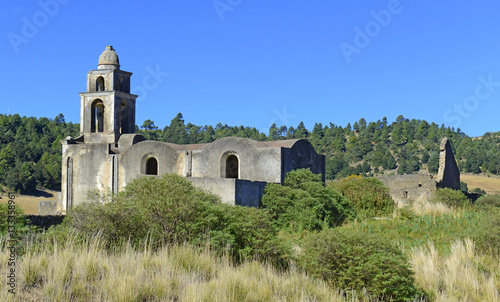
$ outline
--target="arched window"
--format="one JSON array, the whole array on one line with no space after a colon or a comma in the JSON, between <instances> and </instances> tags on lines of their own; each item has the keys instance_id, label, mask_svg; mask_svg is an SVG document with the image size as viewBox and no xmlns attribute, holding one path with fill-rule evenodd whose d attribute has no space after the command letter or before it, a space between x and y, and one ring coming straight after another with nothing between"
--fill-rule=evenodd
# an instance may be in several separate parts
<instances>
[{"instance_id":1,"label":"arched window","mask_svg":"<svg viewBox=\"0 0 500 302\"><path fill-rule=\"evenodd\" d=\"M103 132L104 130L104 106L102 100L97 99L92 103L91 114L91 132Z\"/></svg>"},{"instance_id":2,"label":"arched window","mask_svg":"<svg viewBox=\"0 0 500 302\"><path fill-rule=\"evenodd\" d=\"M226 160L226 178L238 178L239 166L239 161L236 155L229 155Z\"/></svg>"},{"instance_id":3,"label":"arched window","mask_svg":"<svg viewBox=\"0 0 500 302\"><path fill-rule=\"evenodd\" d=\"M149 175L158 175L158 162L156 158L152 157L150 158L148 158L146 162L146 174Z\"/></svg>"},{"instance_id":4,"label":"arched window","mask_svg":"<svg viewBox=\"0 0 500 302\"><path fill-rule=\"evenodd\" d=\"M128 117L128 113L127 102L124 100L123 99L120 105L120 120L119 118L120 126L120 133L122 134L126 133L130 133L129 127L128 123L129 123Z\"/></svg>"},{"instance_id":5,"label":"arched window","mask_svg":"<svg viewBox=\"0 0 500 302\"><path fill-rule=\"evenodd\" d=\"M101 76L96 79L96 91L105 91L104 78Z\"/></svg>"},{"instance_id":6,"label":"arched window","mask_svg":"<svg viewBox=\"0 0 500 302\"><path fill-rule=\"evenodd\" d=\"M123 77L120 77L119 80L119 90L125 92L124 80Z\"/></svg>"}]
</instances>

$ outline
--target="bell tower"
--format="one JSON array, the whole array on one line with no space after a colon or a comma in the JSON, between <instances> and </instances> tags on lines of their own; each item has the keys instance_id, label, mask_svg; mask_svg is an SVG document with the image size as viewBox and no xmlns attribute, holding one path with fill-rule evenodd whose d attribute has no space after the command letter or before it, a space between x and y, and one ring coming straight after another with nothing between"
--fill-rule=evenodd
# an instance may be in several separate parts
<instances>
[{"instance_id":1,"label":"bell tower","mask_svg":"<svg viewBox=\"0 0 500 302\"><path fill-rule=\"evenodd\" d=\"M131 133L135 133L135 108L137 95L130 94L130 80L132 73L120 70L119 58L112 46L107 46L104 52L99 56L98 69L89 71L87 77L87 92L80 93L81 99L81 113L80 132L84 137L84 143L108 143L112 144L117 143L121 134Z\"/></svg>"}]
</instances>

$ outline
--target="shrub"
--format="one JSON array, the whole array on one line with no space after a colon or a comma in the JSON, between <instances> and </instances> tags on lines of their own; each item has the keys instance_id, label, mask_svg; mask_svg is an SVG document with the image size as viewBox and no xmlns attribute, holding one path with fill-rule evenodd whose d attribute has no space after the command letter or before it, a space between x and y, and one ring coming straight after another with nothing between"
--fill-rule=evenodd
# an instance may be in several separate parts
<instances>
[{"instance_id":1,"label":"shrub","mask_svg":"<svg viewBox=\"0 0 500 302\"><path fill-rule=\"evenodd\" d=\"M338 191L350 201L357 215L363 217L372 217L391 214L393 211L395 204L390 195L389 189L385 187L381 181L375 178L371 178L355 176L350 176L346 178L329 184L330 186Z\"/></svg>"},{"instance_id":2,"label":"shrub","mask_svg":"<svg viewBox=\"0 0 500 302\"><path fill-rule=\"evenodd\" d=\"M485 190L479 188L475 188L470 192L475 193L476 193L480 194L485 195L487 194Z\"/></svg>"},{"instance_id":3,"label":"shrub","mask_svg":"<svg viewBox=\"0 0 500 302\"><path fill-rule=\"evenodd\" d=\"M466 183L462 181L460 181L460 191L464 192L468 192L468 187L467 183Z\"/></svg>"},{"instance_id":4,"label":"shrub","mask_svg":"<svg viewBox=\"0 0 500 302\"><path fill-rule=\"evenodd\" d=\"M27 232L31 228L27 225L27 221L24 215L24 211L17 206L16 205L14 210L10 209L9 211L9 204L2 203L0 206L0 234L4 235L8 233L8 229L9 225L12 226L12 224L9 224L9 216L15 216L15 227L17 235Z\"/></svg>"},{"instance_id":5,"label":"shrub","mask_svg":"<svg viewBox=\"0 0 500 302\"><path fill-rule=\"evenodd\" d=\"M211 246L219 252L223 252L225 248L229 245L239 259L247 259L253 256L257 256L263 260L280 261L283 257L283 252L285 247L278 242L276 232L272 225L270 216L267 212L255 208L222 204L210 205L200 220L200 227L199 231L208 230L207 233ZM204 240L196 243L204 244L205 237L199 236L197 240Z\"/></svg>"},{"instance_id":6,"label":"shrub","mask_svg":"<svg viewBox=\"0 0 500 302\"><path fill-rule=\"evenodd\" d=\"M130 240L135 246L149 244L156 248L166 245L186 242L194 244L205 244L208 239L212 248L219 251L224 251L229 246L235 255L245 258L253 256L272 257L280 257L278 249L273 241L275 237L275 231L271 224L268 213L252 208L220 204L218 197L196 188L188 180L176 175L165 175L161 177L143 177L130 182L123 192L119 193L113 202L103 204L95 202L86 203L78 206L71 210L62 227L73 228L83 235L89 235L101 231L104 241L108 243L108 247L119 245L124 241Z\"/></svg>"},{"instance_id":7,"label":"shrub","mask_svg":"<svg viewBox=\"0 0 500 302\"><path fill-rule=\"evenodd\" d=\"M319 175L315 175L308 169L299 169L288 173L285 179L283 186L278 184L268 184L265 189L265 193L262 199L262 207L270 214L274 224L278 229L291 228L297 230L317 230L327 227L335 226L340 224L345 220L354 216L353 212L348 201L342 195L332 188L324 186Z\"/></svg>"},{"instance_id":8,"label":"shrub","mask_svg":"<svg viewBox=\"0 0 500 302\"><path fill-rule=\"evenodd\" d=\"M461 191L448 188L441 188L436 190L430 200L431 202L436 203L442 203L450 207L457 208L464 207L470 204L467 198Z\"/></svg>"},{"instance_id":9,"label":"shrub","mask_svg":"<svg viewBox=\"0 0 500 302\"><path fill-rule=\"evenodd\" d=\"M499 208L500 210L500 195L493 195L489 196L483 196L477 199L475 203L475 206L481 209L488 209Z\"/></svg>"},{"instance_id":10,"label":"shrub","mask_svg":"<svg viewBox=\"0 0 500 302\"><path fill-rule=\"evenodd\" d=\"M372 298L378 298L384 301L403 301L415 299L422 294L414 285L414 273L410 270L407 258L400 249L386 239L370 234L354 231L347 228L341 229L329 229L307 237L304 246L304 252L300 259L301 264L308 273L323 279L332 286L345 289L348 293L351 289L359 293L363 292L365 289Z\"/></svg>"}]
</instances>

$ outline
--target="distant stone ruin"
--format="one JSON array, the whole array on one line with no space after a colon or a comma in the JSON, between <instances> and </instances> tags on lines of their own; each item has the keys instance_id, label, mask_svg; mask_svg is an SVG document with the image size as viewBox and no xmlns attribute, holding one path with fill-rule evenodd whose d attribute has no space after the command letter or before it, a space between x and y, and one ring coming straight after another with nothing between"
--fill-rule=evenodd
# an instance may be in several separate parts
<instances>
[{"instance_id":1,"label":"distant stone ruin","mask_svg":"<svg viewBox=\"0 0 500 302\"><path fill-rule=\"evenodd\" d=\"M436 178L431 174L424 173L407 175L391 175L378 177L390 191L391 197L400 205L404 205L410 200L419 203L427 200L432 192L439 188L450 188L460 190L460 174L452 151L450 142L447 137L441 141L440 148L440 157L438 174Z\"/></svg>"},{"instance_id":2,"label":"distant stone ruin","mask_svg":"<svg viewBox=\"0 0 500 302\"><path fill-rule=\"evenodd\" d=\"M402 205L406 204L410 200L419 203L427 200L432 192L436 190L437 184L435 179L429 174L412 174L410 175L391 175L379 177L377 178L384 183L384 185L390 189L390 193L393 200Z\"/></svg>"},{"instance_id":3,"label":"distant stone ruin","mask_svg":"<svg viewBox=\"0 0 500 302\"><path fill-rule=\"evenodd\" d=\"M450 141L446 138L443 138L440 145L440 154L439 167L437 179L437 186L440 188L451 188L456 190L460 190L460 173L457 166L456 161L452 152Z\"/></svg>"}]
</instances>

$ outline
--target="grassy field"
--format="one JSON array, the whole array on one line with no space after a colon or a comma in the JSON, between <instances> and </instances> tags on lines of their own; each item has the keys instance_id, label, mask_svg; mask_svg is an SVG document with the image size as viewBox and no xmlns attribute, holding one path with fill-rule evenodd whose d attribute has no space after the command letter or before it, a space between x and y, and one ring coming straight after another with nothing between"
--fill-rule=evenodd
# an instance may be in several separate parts
<instances>
[{"instance_id":1,"label":"grassy field","mask_svg":"<svg viewBox=\"0 0 500 302\"><path fill-rule=\"evenodd\" d=\"M478 175L460 174L460 180L467 183L469 191L473 190L474 188L478 188L482 189L486 191L488 195L500 194L500 178L496 176L490 176L490 177L482 175Z\"/></svg>"},{"instance_id":2,"label":"grassy field","mask_svg":"<svg viewBox=\"0 0 500 302\"><path fill-rule=\"evenodd\" d=\"M38 191L36 195L20 195L16 194L15 202L18 207L24 210L25 214L31 214L29 215L37 214L38 204L41 201L45 201L56 200L56 192L47 190L48 191ZM7 203L9 199L8 198L7 194L3 193L0 197L0 203Z\"/></svg>"},{"instance_id":3,"label":"grassy field","mask_svg":"<svg viewBox=\"0 0 500 302\"><path fill-rule=\"evenodd\" d=\"M342 293L329 287L325 282L315 279L296 269L279 271L270 266L258 261L249 261L237 266L227 257L217 256L208 251L200 251L188 246L170 246L155 252L147 249L138 251L128 245L111 253L102 248L102 243L99 238L93 238L83 247L75 245L70 239L63 247L53 248L49 245L38 243L25 255L19 260L16 295L8 294L6 282L0 282L0 301L115 301L119 302L138 301L265 301L369 301L365 297L346 299ZM7 266L9 254L7 250L0 248L0 273L4 276L8 275Z\"/></svg>"},{"instance_id":4,"label":"grassy field","mask_svg":"<svg viewBox=\"0 0 500 302\"><path fill-rule=\"evenodd\" d=\"M329 286L322 280L311 277L293 265L288 270L277 270L261 261L248 261L236 266L229 257L216 255L207 250L203 251L184 245L168 246L154 252L149 249L137 250L127 244L112 251L103 248L103 243L99 237L90 238L83 246L74 243L71 238L62 246L41 242L31 244L31 248L18 260L16 295L9 294L6 282L0 282L0 301L194 301L350 301L380 301L365 295L358 296L346 295L340 290ZM426 292L430 301L500 301L500 264L498 258L477 249L471 239L451 240L450 250L445 253L438 252L432 239L417 247L405 249L415 273L415 283ZM1 246L5 238L0 236L0 275L7 276L9 251Z\"/></svg>"}]
</instances>

